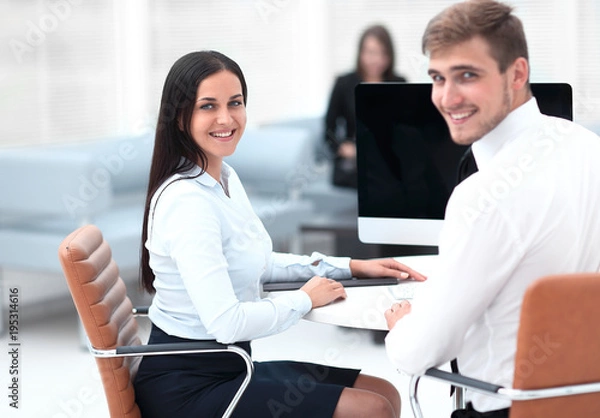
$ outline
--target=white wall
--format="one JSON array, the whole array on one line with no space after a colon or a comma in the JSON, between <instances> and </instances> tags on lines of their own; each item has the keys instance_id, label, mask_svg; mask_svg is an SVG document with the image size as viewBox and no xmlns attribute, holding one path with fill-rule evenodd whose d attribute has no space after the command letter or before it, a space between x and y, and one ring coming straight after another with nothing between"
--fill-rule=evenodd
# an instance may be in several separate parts
<instances>
[{"instance_id":1,"label":"white wall","mask_svg":"<svg viewBox=\"0 0 600 418\"><path fill-rule=\"evenodd\" d=\"M192 50L217 49L239 62L249 83L249 123L256 124L287 118L321 115L324 111L335 75L353 68L360 31L372 23L383 23L391 30L397 52L397 70L415 82L427 81L426 60L420 52L420 38L427 21L444 7L455 2L447 0L169 0L34 0L20 1L0 0L0 146L86 140L91 138L153 129L164 76L176 58ZM600 125L600 82L597 76L600 71L600 3L596 0L513 0L517 15L523 19L529 41L533 81L560 81L572 83L575 93L575 119L589 126Z\"/></svg>"}]
</instances>

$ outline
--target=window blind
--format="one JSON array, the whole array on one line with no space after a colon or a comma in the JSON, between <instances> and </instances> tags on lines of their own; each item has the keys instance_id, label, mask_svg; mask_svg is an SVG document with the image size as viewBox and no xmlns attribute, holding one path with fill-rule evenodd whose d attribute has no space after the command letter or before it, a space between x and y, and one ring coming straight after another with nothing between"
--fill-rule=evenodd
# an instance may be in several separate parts
<instances>
[{"instance_id":1,"label":"window blind","mask_svg":"<svg viewBox=\"0 0 600 418\"><path fill-rule=\"evenodd\" d=\"M116 33L112 4L100 0L54 1L29 0L4 2L0 15L2 30L2 57L4 76L0 81L3 93L0 100L1 125L0 145L12 145L75 141L113 134L119 130L119 104L122 93L117 87L117 66L115 53Z\"/></svg>"},{"instance_id":2,"label":"window blind","mask_svg":"<svg viewBox=\"0 0 600 418\"><path fill-rule=\"evenodd\" d=\"M354 69L359 37L363 29L374 23L385 24L392 34L397 54L396 70L414 82L427 82L427 61L420 51L421 36L428 20L454 0L248 0L199 1L195 0L128 0L7 0L0 3L0 146L54 142L84 141L93 138L154 129L164 77L175 60L186 53L203 49L217 49L238 61L246 76L249 88L249 125L289 118L319 116L324 113L335 76ZM575 119L586 126L600 130L600 58L596 51L600 41L600 5L597 0L560 1L514 0L512 4L524 23L529 45L533 81L563 81L574 85Z\"/></svg>"}]
</instances>

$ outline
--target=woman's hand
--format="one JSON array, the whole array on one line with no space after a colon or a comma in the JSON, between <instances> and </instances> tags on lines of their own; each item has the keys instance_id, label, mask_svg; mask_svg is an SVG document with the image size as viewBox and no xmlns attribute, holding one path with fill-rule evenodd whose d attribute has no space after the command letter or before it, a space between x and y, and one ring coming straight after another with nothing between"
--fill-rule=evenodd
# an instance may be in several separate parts
<instances>
[{"instance_id":1,"label":"woman's hand","mask_svg":"<svg viewBox=\"0 0 600 418\"><path fill-rule=\"evenodd\" d=\"M418 281L425 281L427 277L392 258L386 258L384 259L358 260L350 260L350 268L351 272L354 277L395 277L401 279L411 278Z\"/></svg>"},{"instance_id":2,"label":"woman's hand","mask_svg":"<svg viewBox=\"0 0 600 418\"><path fill-rule=\"evenodd\" d=\"M348 159L356 159L356 145L354 142L348 141L344 141L346 142L341 143L338 149L338 155L343 158Z\"/></svg>"},{"instance_id":3,"label":"woman's hand","mask_svg":"<svg viewBox=\"0 0 600 418\"><path fill-rule=\"evenodd\" d=\"M326 305L339 298L346 298L346 292L342 284L334 280L318 276L315 276L299 289L307 293L311 300L312 304L312 308L315 308Z\"/></svg>"}]
</instances>

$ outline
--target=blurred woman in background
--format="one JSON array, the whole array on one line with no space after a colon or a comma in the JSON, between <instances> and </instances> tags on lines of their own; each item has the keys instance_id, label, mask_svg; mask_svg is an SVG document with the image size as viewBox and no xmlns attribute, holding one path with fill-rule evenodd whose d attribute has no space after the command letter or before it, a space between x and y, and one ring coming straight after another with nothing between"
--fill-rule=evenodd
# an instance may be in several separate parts
<instances>
[{"instance_id":1,"label":"blurred woman in background","mask_svg":"<svg viewBox=\"0 0 600 418\"><path fill-rule=\"evenodd\" d=\"M366 29L361 36L358 50L356 68L351 72L337 77L330 98L326 118L326 141L334 155L333 184L337 186L356 188L357 184L355 131L356 127L354 90L355 86L361 82L384 82L388 81L405 82L405 78L394 73L394 48L390 33L383 25L374 25Z\"/></svg>"}]
</instances>

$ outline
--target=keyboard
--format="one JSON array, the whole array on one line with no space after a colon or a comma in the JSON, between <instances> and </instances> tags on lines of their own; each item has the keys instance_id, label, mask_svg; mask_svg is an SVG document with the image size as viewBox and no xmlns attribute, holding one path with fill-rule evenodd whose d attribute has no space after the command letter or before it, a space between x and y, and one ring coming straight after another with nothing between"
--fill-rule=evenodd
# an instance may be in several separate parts
<instances>
[{"instance_id":1,"label":"keyboard","mask_svg":"<svg viewBox=\"0 0 600 418\"><path fill-rule=\"evenodd\" d=\"M375 286L388 286L395 285L403 281L393 277L384 277L380 278L360 278L342 279L336 280L345 287ZM296 290L301 288L307 281L295 281L293 282L276 282L263 284L263 291L267 292Z\"/></svg>"}]
</instances>

